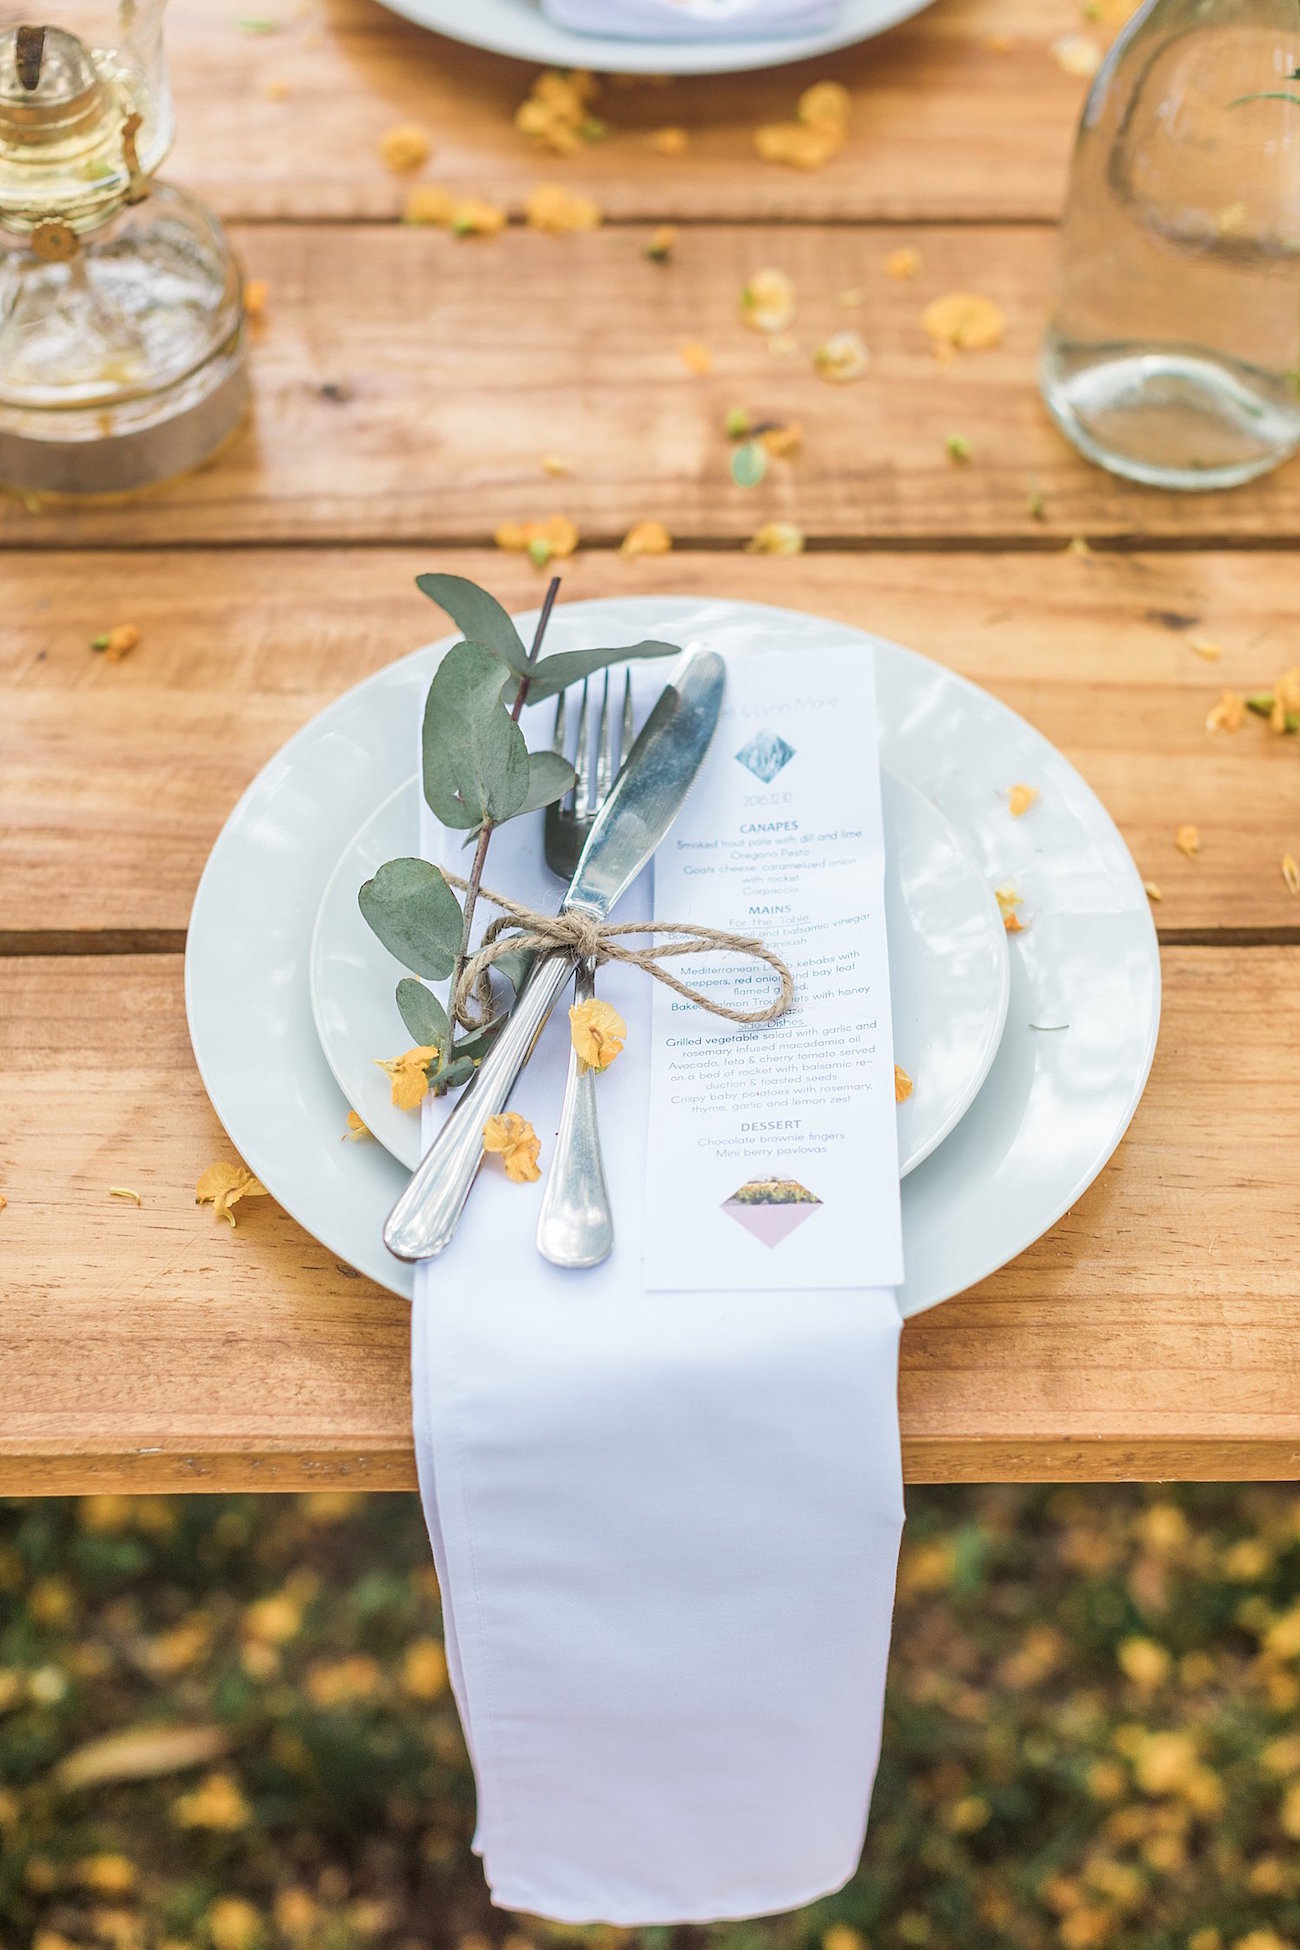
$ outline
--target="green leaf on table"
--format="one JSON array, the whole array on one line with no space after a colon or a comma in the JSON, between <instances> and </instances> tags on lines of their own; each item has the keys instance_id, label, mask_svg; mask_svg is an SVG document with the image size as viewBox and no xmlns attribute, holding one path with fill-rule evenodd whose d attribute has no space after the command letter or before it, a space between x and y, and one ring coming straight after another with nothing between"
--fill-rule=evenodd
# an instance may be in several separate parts
<instances>
[{"instance_id":1,"label":"green leaf on table","mask_svg":"<svg viewBox=\"0 0 1300 1950\"><path fill-rule=\"evenodd\" d=\"M459 949L463 920L459 903L439 869L421 858L407 857L385 862L358 892L359 907L366 921L387 949L413 973L435 980L445 979L451 972Z\"/></svg>"},{"instance_id":2,"label":"green leaf on table","mask_svg":"<svg viewBox=\"0 0 1300 1950\"><path fill-rule=\"evenodd\" d=\"M535 668L526 699L528 706L556 696L560 691L602 669L622 662L675 656L680 654L680 646L656 640L646 640L630 646L561 652L542 660ZM507 685L505 696L507 704L512 704L517 688L517 682L512 678Z\"/></svg>"},{"instance_id":3,"label":"green leaf on table","mask_svg":"<svg viewBox=\"0 0 1300 1950\"><path fill-rule=\"evenodd\" d=\"M404 1024L416 1045L421 1047L432 1046L445 1053L450 1040L450 1027L447 1015L440 1002L422 982L409 977L401 980L396 986L396 1002Z\"/></svg>"},{"instance_id":4,"label":"green leaf on table","mask_svg":"<svg viewBox=\"0 0 1300 1950\"><path fill-rule=\"evenodd\" d=\"M522 672L527 662L527 652L509 614L491 594L467 578L447 574L427 573L416 577L417 587L450 615L467 639L484 645L513 670Z\"/></svg>"},{"instance_id":5,"label":"green leaf on table","mask_svg":"<svg viewBox=\"0 0 1300 1950\"><path fill-rule=\"evenodd\" d=\"M424 793L430 808L442 824L454 829L470 829L510 818L523 804L530 786L529 756L524 738L502 702L502 688L507 676L499 659L485 645L468 640L451 648L436 671L426 700L422 736Z\"/></svg>"},{"instance_id":6,"label":"green leaf on table","mask_svg":"<svg viewBox=\"0 0 1300 1950\"><path fill-rule=\"evenodd\" d=\"M514 816L519 816L539 809L562 797L575 783L576 775L573 767L560 754L545 750L529 754L529 787L524 801Z\"/></svg>"},{"instance_id":7,"label":"green leaf on table","mask_svg":"<svg viewBox=\"0 0 1300 1950\"><path fill-rule=\"evenodd\" d=\"M767 466L767 451L760 440L747 440L733 449L730 465L733 480L741 487L750 488L758 485L764 478Z\"/></svg>"}]
</instances>

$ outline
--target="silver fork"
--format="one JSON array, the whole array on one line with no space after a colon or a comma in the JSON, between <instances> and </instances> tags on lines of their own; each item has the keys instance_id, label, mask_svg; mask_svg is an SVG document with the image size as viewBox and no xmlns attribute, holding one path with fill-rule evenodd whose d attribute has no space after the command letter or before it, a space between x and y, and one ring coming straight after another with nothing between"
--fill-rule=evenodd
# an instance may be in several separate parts
<instances>
[{"instance_id":1,"label":"silver fork","mask_svg":"<svg viewBox=\"0 0 1300 1950\"><path fill-rule=\"evenodd\" d=\"M598 1128L594 1071L583 1067L575 1049L571 1050L563 1105L554 1155L543 1196L536 1236L538 1251L555 1265L574 1268L594 1266L608 1257L613 1245L613 1220L604 1173ZM566 884L571 881L588 834L634 738L630 671L625 678L618 763L615 758L608 669L604 678L593 768L589 755L588 683L584 680L574 764L577 777L571 796L547 807L544 823L544 857L549 870ZM580 959L576 966L575 1001L579 1005L595 995L595 962ZM552 748L563 756L566 743L566 694L559 693Z\"/></svg>"}]
</instances>

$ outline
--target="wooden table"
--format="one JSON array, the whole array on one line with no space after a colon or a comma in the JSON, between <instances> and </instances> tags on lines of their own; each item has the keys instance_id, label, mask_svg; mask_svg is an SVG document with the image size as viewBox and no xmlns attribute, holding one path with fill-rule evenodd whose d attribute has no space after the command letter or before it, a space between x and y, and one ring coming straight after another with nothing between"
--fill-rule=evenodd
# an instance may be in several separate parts
<instances>
[{"instance_id":1,"label":"wooden table","mask_svg":"<svg viewBox=\"0 0 1300 1950\"><path fill-rule=\"evenodd\" d=\"M1294 662L1300 470L1233 494L1169 497L1125 486L1080 462L1050 427L1032 377L1066 160L1083 87L1053 60L1056 38L1087 26L1069 0L943 0L881 41L793 71L606 90L609 137L570 162L536 154L510 124L531 72L419 32L366 0L313 0L267 36L240 32L234 1L172 0L171 44L182 134L170 172L213 199L270 300L253 342L254 421L196 476L131 504L76 511L0 502L0 1078L0 1490L412 1485L405 1306L337 1262L267 1201L234 1234L193 1203L198 1172L230 1151L193 1069L182 1007L182 947L202 861L240 790L283 740L340 690L441 629L411 578L434 565L484 579L513 605L537 600L537 573L490 546L497 523L566 512L583 532L564 595L706 591L796 605L878 629L984 683L1058 743L1097 788L1162 897L1165 1023L1153 1079L1127 1140L1077 1208L1014 1265L906 1329L902 1381L905 1458L911 1478L1283 1477L1300 1464L1300 905L1282 882L1281 855L1300 851L1300 750L1257 722L1211 738L1204 718L1221 689L1258 690ZM435 132L430 179L519 208L533 183L555 179L598 196L606 221L594 234L463 239L399 223L405 188L378 159L382 131L412 118ZM854 93L853 139L833 165L806 175L758 162L750 132L827 73ZM804 455L750 492L731 485L722 417L733 404L804 422ZM936 365L918 322L926 299L957 288L995 297L1008 319L1001 347ZM802 358L779 360L735 318L738 287L765 264L796 279ZM859 385L831 388L808 370L811 344L846 325L865 333L874 363ZM740 544L766 519L796 520L810 540L799 559L755 559ZM648 516L667 520L678 548L656 561L619 557L624 530ZM111 667L87 642L124 620L144 633L137 652ZM691 131L685 159L654 153L646 133L671 122ZM890 280L884 257L906 243L923 257L914 281ZM651 226L679 225L671 263L644 259ZM677 356L688 338L711 346L713 373L694 378ZM1194 862L1173 845L1183 821L1203 835ZM965 467L945 451L953 431L973 444ZM110 1184L140 1189L142 1208L109 1198ZM1188 647L1203 637L1223 645L1215 664Z\"/></svg>"}]
</instances>

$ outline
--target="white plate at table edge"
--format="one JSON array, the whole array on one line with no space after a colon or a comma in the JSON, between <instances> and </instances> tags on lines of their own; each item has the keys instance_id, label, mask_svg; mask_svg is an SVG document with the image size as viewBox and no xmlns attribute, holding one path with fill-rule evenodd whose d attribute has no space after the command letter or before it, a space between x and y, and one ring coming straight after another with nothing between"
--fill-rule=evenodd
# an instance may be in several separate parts
<instances>
[{"instance_id":1,"label":"white plate at table edge","mask_svg":"<svg viewBox=\"0 0 1300 1950\"><path fill-rule=\"evenodd\" d=\"M886 771L882 776L886 848L886 888L895 1055L912 1074L917 1088L899 1110L900 1176L906 1176L945 1139L974 1100L994 1060L1010 1001L1008 941L992 890L948 821L914 788ZM393 1053L408 1041L392 993L406 971L372 934L360 913L356 892L385 859L418 853L419 779L413 775L382 801L353 837L326 884L317 913L310 951L310 992L317 1035L337 1084L374 1137L410 1171L421 1159L420 1118L393 1106L387 1078L374 1061L377 1052ZM535 815L539 853L541 814Z\"/></svg>"},{"instance_id":2,"label":"white plate at table edge","mask_svg":"<svg viewBox=\"0 0 1300 1950\"><path fill-rule=\"evenodd\" d=\"M1029 926L1012 942L1012 991L1006 1030L984 1088L952 1135L902 1186L907 1278L897 1297L909 1316L984 1279L1050 1229L1097 1176L1127 1128L1151 1067L1159 1021L1159 961L1148 903L1137 870L1108 814L1072 765L1029 725L988 693L932 661L843 623L759 604L658 596L565 604L550 626L554 649L656 633L714 642L724 652L841 644L875 647L883 761L927 794L958 829L989 879L1019 885ZM309 945L320 894L344 845L391 778L391 752L411 732L431 673L454 633L380 670L329 705L288 741L246 790L218 838L197 889L186 952L186 1001L192 1041L203 1081L235 1148L286 1210L336 1254L396 1293L409 1297L412 1271L385 1253L381 1222L407 1175L378 1145L340 1143L347 1107L316 1040L308 989ZM1039 785L1042 799L1023 820L1009 818L1004 792L1019 781Z\"/></svg>"},{"instance_id":3,"label":"white plate at table edge","mask_svg":"<svg viewBox=\"0 0 1300 1950\"><path fill-rule=\"evenodd\" d=\"M607 73L680 75L751 71L813 58L870 39L923 10L930 0L845 0L836 26L815 34L738 39L668 41L579 34L551 24L531 0L446 0L381 0L388 9L418 25L468 45L550 67L588 69Z\"/></svg>"}]
</instances>

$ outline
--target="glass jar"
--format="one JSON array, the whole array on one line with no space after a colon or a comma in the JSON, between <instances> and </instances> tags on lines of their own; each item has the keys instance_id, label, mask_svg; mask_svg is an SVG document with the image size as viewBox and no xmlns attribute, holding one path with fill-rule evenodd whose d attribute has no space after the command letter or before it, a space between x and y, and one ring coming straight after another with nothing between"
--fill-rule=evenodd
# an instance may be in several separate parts
<instances>
[{"instance_id":1,"label":"glass jar","mask_svg":"<svg viewBox=\"0 0 1300 1950\"><path fill-rule=\"evenodd\" d=\"M1058 425L1088 458L1127 478L1170 489L1219 488L1265 473L1300 443L1300 0L1147 0L1119 35L1090 90L1080 124L1059 243L1055 299L1040 364L1042 393Z\"/></svg>"}]
</instances>

